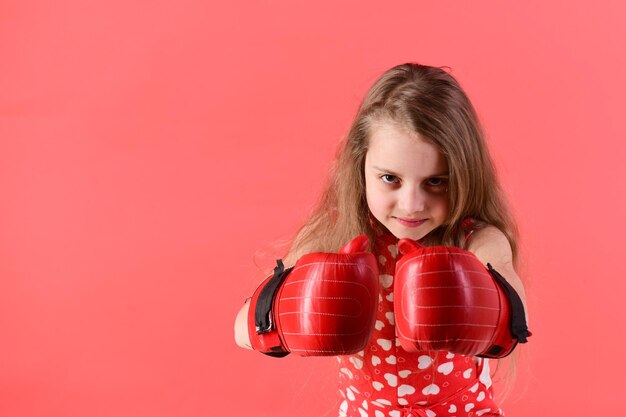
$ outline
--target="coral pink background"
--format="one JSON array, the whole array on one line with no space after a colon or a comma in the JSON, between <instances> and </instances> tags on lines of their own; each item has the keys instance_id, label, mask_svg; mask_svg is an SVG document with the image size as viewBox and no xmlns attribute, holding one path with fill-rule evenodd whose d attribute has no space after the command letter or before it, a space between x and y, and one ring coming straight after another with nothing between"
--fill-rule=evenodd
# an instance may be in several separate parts
<instances>
[{"instance_id":1,"label":"coral pink background","mask_svg":"<svg viewBox=\"0 0 626 417\"><path fill-rule=\"evenodd\" d=\"M502 404L508 416L543 416L626 415L623 306L626 292L623 241L626 223L624 98L626 65L625 5L617 1L442 2L316 1L151 1L5 0L0 7L0 413L4 417L57 416L336 416L333 365L329 358L270 358L235 347L232 328L236 312L261 278L253 259L256 251L294 232L318 194L335 149L367 88L386 68L408 61L448 66L471 97L488 132L491 148L522 229L533 339L525 348L516 391Z\"/></svg>"}]
</instances>

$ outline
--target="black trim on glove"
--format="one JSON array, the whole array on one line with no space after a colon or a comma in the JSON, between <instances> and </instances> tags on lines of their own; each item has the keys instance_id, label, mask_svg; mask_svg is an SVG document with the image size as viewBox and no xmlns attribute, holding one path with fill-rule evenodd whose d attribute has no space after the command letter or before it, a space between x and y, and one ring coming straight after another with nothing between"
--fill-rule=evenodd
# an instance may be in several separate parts
<instances>
[{"instance_id":1,"label":"black trim on glove","mask_svg":"<svg viewBox=\"0 0 626 417\"><path fill-rule=\"evenodd\" d=\"M279 258L277 265L274 269L274 274L261 291L257 299L255 310L255 323L257 334L263 334L274 330L274 324L272 320L272 308L275 297L278 290L293 268L284 269L284 263ZM276 357L284 357L290 353L281 346L271 347L274 352L261 352L269 356Z\"/></svg>"},{"instance_id":2,"label":"black trim on glove","mask_svg":"<svg viewBox=\"0 0 626 417\"><path fill-rule=\"evenodd\" d=\"M527 337L531 337L531 333L528 329L526 321L525 310L521 298L515 290L505 278L493 268L488 262L487 266L490 273L497 283L503 290L510 304L511 312L510 328L511 334L514 337L521 343L527 343Z\"/></svg>"}]
</instances>

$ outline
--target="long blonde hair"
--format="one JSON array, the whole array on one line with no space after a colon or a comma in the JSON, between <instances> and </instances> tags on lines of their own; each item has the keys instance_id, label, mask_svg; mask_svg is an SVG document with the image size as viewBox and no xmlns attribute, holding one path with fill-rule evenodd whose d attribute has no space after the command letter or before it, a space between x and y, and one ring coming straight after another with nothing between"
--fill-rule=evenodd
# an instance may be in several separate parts
<instances>
[{"instance_id":1,"label":"long blonde hair","mask_svg":"<svg viewBox=\"0 0 626 417\"><path fill-rule=\"evenodd\" d=\"M399 123L437 146L447 159L449 168L449 214L444 224L430 233L422 242L428 245L444 245L463 246L464 232L461 225L463 219L469 216L475 219L477 229L491 224L499 229L508 237L513 253L513 261L518 260L517 229L496 175L495 169L487 148L482 128L472 104L456 80L441 68L409 63L390 68L370 88L360 106L348 133L341 143L323 192L294 239L285 262L292 263L304 253L315 251L336 251L346 242L360 234L367 234L372 243L383 226L370 215L365 192L364 166L372 124L381 121L391 121Z\"/></svg>"}]
</instances>

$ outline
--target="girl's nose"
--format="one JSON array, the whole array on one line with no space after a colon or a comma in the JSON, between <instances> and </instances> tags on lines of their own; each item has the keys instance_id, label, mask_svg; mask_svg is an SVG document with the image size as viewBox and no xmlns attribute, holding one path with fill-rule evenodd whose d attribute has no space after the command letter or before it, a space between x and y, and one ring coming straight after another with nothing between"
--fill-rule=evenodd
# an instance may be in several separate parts
<instances>
[{"instance_id":1,"label":"girl's nose","mask_svg":"<svg viewBox=\"0 0 626 417\"><path fill-rule=\"evenodd\" d=\"M426 206L426 193L419 187L406 187L401 194L399 198L398 204L399 208L403 211L408 215L424 211Z\"/></svg>"}]
</instances>

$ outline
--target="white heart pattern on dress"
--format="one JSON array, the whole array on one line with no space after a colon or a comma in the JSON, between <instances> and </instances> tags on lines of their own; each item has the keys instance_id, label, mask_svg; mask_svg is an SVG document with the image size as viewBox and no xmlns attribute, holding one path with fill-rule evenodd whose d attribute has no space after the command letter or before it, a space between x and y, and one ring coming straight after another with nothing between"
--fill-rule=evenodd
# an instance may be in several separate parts
<instances>
[{"instance_id":1,"label":"white heart pattern on dress","mask_svg":"<svg viewBox=\"0 0 626 417\"><path fill-rule=\"evenodd\" d=\"M392 285L393 281L393 276L391 275L385 274L381 274L380 277L380 282L382 287L386 289L390 287Z\"/></svg>"},{"instance_id":2,"label":"white heart pattern on dress","mask_svg":"<svg viewBox=\"0 0 626 417\"><path fill-rule=\"evenodd\" d=\"M382 390L383 387L384 389L384 384L381 383L377 381L374 381L372 384L373 387L378 391Z\"/></svg>"},{"instance_id":3,"label":"white heart pattern on dress","mask_svg":"<svg viewBox=\"0 0 626 417\"><path fill-rule=\"evenodd\" d=\"M401 397L405 395L410 395L412 394L416 391L414 387L410 385L403 384L398 387L398 396Z\"/></svg>"},{"instance_id":4,"label":"white heart pattern on dress","mask_svg":"<svg viewBox=\"0 0 626 417\"><path fill-rule=\"evenodd\" d=\"M353 364L356 369L362 369L363 365L363 361L360 359L353 356L349 358L349 361Z\"/></svg>"},{"instance_id":5,"label":"white heart pattern on dress","mask_svg":"<svg viewBox=\"0 0 626 417\"><path fill-rule=\"evenodd\" d=\"M440 387L435 384L431 384L427 386L422 390L423 395L435 395L439 393L440 391Z\"/></svg>"},{"instance_id":6,"label":"white heart pattern on dress","mask_svg":"<svg viewBox=\"0 0 626 417\"><path fill-rule=\"evenodd\" d=\"M389 351L390 350L392 346L392 342L390 340L384 339L377 339L377 344L381 346L385 351Z\"/></svg>"},{"instance_id":7,"label":"white heart pattern on dress","mask_svg":"<svg viewBox=\"0 0 626 417\"><path fill-rule=\"evenodd\" d=\"M393 325L395 324L394 315L394 313L392 312L387 312L386 311L385 316L390 324Z\"/></svg>"},{"instance_id":8,"label":"white heart pattern on dress","mask_svg":"<svg viewBox=\"0 0 626 417\"><path fill-rule=\"evenodd\" d=\"M372 362L373 366L376 366L380 364L381 363L381 359L378 356L372 355Z\"/></svg>"},{"instance_id":9,"label":"white heart pattern on dress","mask_svg":"<svg viewBox=\"0 0 626 417\"><path fill-rule=\"evenodd\" d=\"M395 258L397 257L398 249L397 245L393 244L395 245L388 245L388 249L392 257Z\"/></svg>"},{"instance_id":10,"label":"white heart pattern on dress","mask_svg":"<svg viewBox=\"0 0 626 417\"><path fill-rule=\"evenodd\" d=\"M353 401L355 400L355 396L353 392L352 392L350 388L347 388L346 391L347 398L351 401Z\"/></svg>"},{"instance_id":11,"label":"white heart pattern on dress","mask_svg":"<svg viewBox=\"0 0 626 417\"><path fill-rule=\"evenodd\" d=\"M351 379L353 378L353 374L350 370L350 369L344 367L340 369L340 372L345 374L346 375Z\"/></svg>"},{"instance_id":12,"label":"white heart pattern on dress","mask_svg":"<svg viewBox=\"0 0 626 417\"><path fill-rule=\"evenodd\" d=\"M457 407L453 404L451 404L448 410L449 413L455 413L457 411Z\"/></svg>"},{"instance_id":13,"label":"white heart pattern on dress","mask_svg":"<svg viewBox=\"0 0 626 417\"><path fill-rule=\"evenodd\" d=\"M418 368L421 369L425 369L429 367L433 363L433 359L430 356L424 355L418 357Z\"/></svg>"},{"instance_id":14,"label":"white heart pattern on dress","mask_svg":"<svg viewBox=\"0 0 626 417\"><path fill-rule=\"evenodd\" d=\"M445 363L440 365L437 369L437 371L445 375L449 375L452 371L454 366L453 363L454 362L447 362Z\"/></svg>"},{"instance_id":15,"label":"white heart pattern on dress","mask_svg":"<svg viewBox=\"0 0 626 417\"><path fill-rule=\"evenodd\" d=\"M397 376L393 374L387 373L383 375L385 376L384 377L387 381L389 386L394 387L398 386L397 385Z\"/></svg>"}]
</instances>

